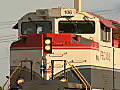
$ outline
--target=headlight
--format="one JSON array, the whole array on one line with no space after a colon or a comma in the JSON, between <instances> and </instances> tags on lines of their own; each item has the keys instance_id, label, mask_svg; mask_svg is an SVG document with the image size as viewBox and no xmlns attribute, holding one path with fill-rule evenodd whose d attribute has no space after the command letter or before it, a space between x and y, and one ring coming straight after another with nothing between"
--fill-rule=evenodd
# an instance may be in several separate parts
<instances>
[{"instance_id":1,"label":"headlight","mask_svg":"<svg viewBox=\"0 0 120 90\"><path fill-rule=\"evenodd\" d=\"M45 48L45 50L50 50L51 49L50 45L46 45Z\"/></svg>"},{"instance_id":2,"label":"headlight","mask_svg":"<svg viewBox=\"0 0 120 90\"><path fill-rule=\"evenodd\" d=\"M59 81L63 82L67 82L68 81L64 78L63 78Z\"/></svg>"},{"instance_id":3,"label":"headlight","mask_svg":"<svg viewBox=\"0 0 120 90\"><path fill-rule=\"evenodd\" d=\"M50 44L51 42L51 40L50 39L46 39L45 42L45 44Z\"/></svg>"},{"instance_id":4,"label":"headlight","mask_svg":"<svg viewBox=\"0 0 120 90\"><path fill-rule=\"evenodd\" d=\"M24 79L19 79L17 82L19 85L24 84L25 80L24 82Z\"/></svg>"}]
</instances>

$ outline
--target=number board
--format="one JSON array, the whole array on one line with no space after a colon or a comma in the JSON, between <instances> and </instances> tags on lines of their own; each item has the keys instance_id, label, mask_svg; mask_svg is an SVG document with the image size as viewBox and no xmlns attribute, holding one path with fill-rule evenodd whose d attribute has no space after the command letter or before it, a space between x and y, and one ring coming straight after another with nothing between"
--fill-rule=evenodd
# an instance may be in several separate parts
<instances>
[{"instance_id":1,"label":"number board","mask_svg":"<svg viewBox=\"0 0 120 90\"><path fill-rule=\"evenodd\" d=\"M66 16L74 16L76 14L76 10L74 9L70 9L58 8L54 8L47 11L49 11L49 16L57 17Z\"/></svg>"},{"instance_id":2,"label":"number board","mask_svg":"<svg viewBox=\"0 0 120 90\"><path fill-rule=\"evenodd\" d=\"M61 9L61 16L74 16L75 15L76 11L75 9Z\"/></svg>"}]
</instances>

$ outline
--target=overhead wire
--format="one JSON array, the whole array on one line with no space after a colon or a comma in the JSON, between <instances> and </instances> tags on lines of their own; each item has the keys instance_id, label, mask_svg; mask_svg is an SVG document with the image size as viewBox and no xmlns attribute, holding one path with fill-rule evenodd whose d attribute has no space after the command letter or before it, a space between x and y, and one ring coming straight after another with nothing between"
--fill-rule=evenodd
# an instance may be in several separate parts
<instances>
[{"instance_id":1,"label":"overhead wire","mask_svg":"<svg viewBox=\"0 0 120 90\"><path fill-rule=\"evenodd\" d=\"M17 23L7 23L5 24L0 24L0 26L7 26L12 25Z\"/></svg>"},{"instance_id":2,"label":"overhead wire","mask_svg":"<svg viewBox=\"0 0 120 90\"><path fill-rule=\"evenodd\" d=\"M12 27L1 27L0 29L11 28L12 30Z\"/></svg>"},{"instance_id":3,"label":"overhead wire","mask_svg":"<svg viewBox=\"0 0 120 90\"><path fill-rule=\"evenodd\" d=\"M11 23L13 23L14 22L14 23L18 21L4 21L6 22L0 22L0 24Z\"/></svg>"},{"instance_id":4,"label":"overhead wire","mask_svg":"<svg viewBox=\"0 0 120 90\"><path fill-rule=\"evenodd\" d=\"M11 35L13 36L2 36L0 37L0 41L7 40L9 40L17 38L18 37Z\"/></svg>"},{"instance_id":5,"label":"overhead wire","mask_svg":"<svg viewBox=\"0 0 120 90\"><path fill-rule=\"evenodd\" d=\"M115 9L103 10L95 11L92 13L99 13L110 12L117 10L119 10L119 8L113 8Z\"/></svg>"},{"instance_id":6,"label":"overhead wire","mask_svg":"<svg viewBox=\"0 0 120 90\"><path fill-rule=\"evenodd\" d=\"M109 15L109 19L110 17L114 20L119 21L118 18L117 16L116 18L116 15L117 11L119 14L117 15L120 15L120 13L118 12L119 10L120 12L120 8L113 8L115 9L104 10L94 11L93 13L100 15L104 17L106 16L104 15Z\"/></svg>"},{"instance_id":7,"label":"overhead wire","mask_svg":"<svg viewBox=\"0 0 120 90\"><path fill-rule=\"evenodd\" d=\"M16 34L12 34L5 36L1 36L0 38L7 37L16 36L14 35ZM10 36L10 35L11 35L12 36Z\"/></svg>"},{"instance_id":8,"label":"overhead wire","mask_svg":"<svg viewBox=\"0 0 120 90\"><path fill-rule=\"evenodd\" d=\"M0 39L0 40L4 40L13 39L13 35L12 37L3 39Z\"/></svg>"},{"instance_id":9,"label":"overhead wire","mask_svg":"<svg viewBox=\"0 0 120 90\"><path fill-rule=\"evenodd\" d=\"M0 29L11 28L12 28L13 23L14 24L16 24L17 21L6 21L4 22L0 22Z\"/></svg>"},{"instance_id":10,"label":"overhead wire","mask_svg":"<svg viewBox=\"0 0 120 90\"><path fill-rule=\"evenodd\" d=\"M113 19L117 18L115 19L119 18L115 16L117 15L113 13L101 13L103 14L98 14L101 15L108 15L109 14L109 17L112 17Z\"/></svg>"},{"instance_id":11,"label":"overhead wire","mask_svg":"<svg viewBox=\"0 0 120 90\"><path fill-rule=\"evenodd\" d=\"M8 25L5 24L4 25L0 25L0 29L11 28L12 30L12 25L14 24L8 24L10 25L6 24Z\"/></svg>"},{"instance_id":12,"label":"overhead wire","mask_svg":"<svg viewBox=\"0 0 120 90\"><path fill-rule=\"evenodd\" d=\"M0 43L7 42L13 41L13 42L17 40L13 39L12 40L0 41Z\"/></svg>"},{"instance_id":13,"label":"overhead wire","mask_svg":"<svg viewBox=\"0 0 120 90\"><path fill-rule=\"evenodd\" d=\"M17 37L13 36L11 36L11 37L3 39L0 39L0 43L4 42L15 41L17 40Z\"/></svg>"},{"instance_id":14,"label":"overhead wire","mask_svg":"<svg viewBox=\"0 0 120 90\"><path fill-rule=\"evenodd\" d=\"M17 36L9 36L8 38L2 37L0 38L0 42L8 40L6 41L15 40L17 39Z\"/></svg>"},{"instance_id":15,"label":"overhead wire","mask_svg":"<svg viewBox=\"0 0 120 90\"><path fill-rule=\"evenodd\" d=\"M0 43L7 42L16 41L17 38L15 34L9 34L11 35L1 36L0 37ZM12 25L16 23L18 21L3 21L5 22L0 22L0 29L2 29L11 28L12 30Z\"/></svg>"},{"instance_id":16,"label":"overhead wire","mask_svg":"<svg viewBox=\"0 0 120 90\"><path fill-rule=\"evenodd\" d=\"M18 39L16 37L12 37L12 38L0 39L0 42L5 42L12 41L16 41Z\"/></svg>"}]
</instances>

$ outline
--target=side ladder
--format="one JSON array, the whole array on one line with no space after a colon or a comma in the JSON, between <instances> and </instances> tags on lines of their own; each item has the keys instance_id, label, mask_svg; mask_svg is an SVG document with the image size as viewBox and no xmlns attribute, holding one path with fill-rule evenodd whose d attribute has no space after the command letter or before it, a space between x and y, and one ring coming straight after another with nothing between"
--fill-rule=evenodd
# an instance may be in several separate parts
<instances>
[{"instance_id":1,"label":"side ladder","mask_svg":"<svg viewBox=\"0 0 120 90\"><path fill-rule=\"evenodd\" d=\"M80 80L81 80L84 85L86 89L87 90L92 90L92 88L88 81L87 81L80 71L72 64L69 64L71 63L67 61L67 62L71 67L72 69L76 74Z\"/></svg>"}]
</instances>

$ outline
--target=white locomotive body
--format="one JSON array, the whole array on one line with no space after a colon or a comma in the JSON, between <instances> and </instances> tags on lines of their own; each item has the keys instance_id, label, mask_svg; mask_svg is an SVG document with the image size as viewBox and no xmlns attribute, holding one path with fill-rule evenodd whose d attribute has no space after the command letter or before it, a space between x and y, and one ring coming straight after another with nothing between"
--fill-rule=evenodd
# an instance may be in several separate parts
<instances>
[{"instance_id":1,"label":"white locomotive body","mask_svg":"<svg viewBox=\"0 0 120 90\"><path fill-rule=\"evenodd\" d=\"M43 78L49 80L50 79L56 80L60 80L64 77L69 82L78 83L82 83L71 69L74 69L70 66L75 66L82 74L86 79L90 85L93 89L100 89L109 90L116 89L116 90L120 89L120 60L119 62L120 54L120 36L119 38L120 33L119 31L120 23L110 20L108 20L100 16L98 16L92 13L84 12L74 9L54 8L52 9L40 9L35 11L37 12L29 13L27 14L20 19L14 28L18 29L19 35L19 40L15 42L11 45L11 69L17 66L21 63L22 73L21 71L19 76L17 72L16 75L17 78L17 75L22 78L26 81L32 80L36 80L40 78Z\"/></svg>"}]
</instances>

